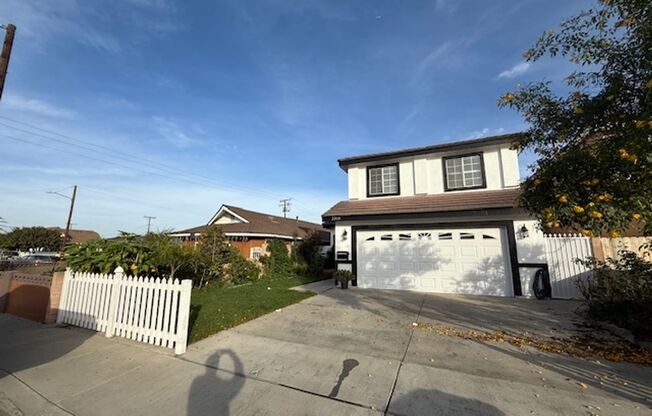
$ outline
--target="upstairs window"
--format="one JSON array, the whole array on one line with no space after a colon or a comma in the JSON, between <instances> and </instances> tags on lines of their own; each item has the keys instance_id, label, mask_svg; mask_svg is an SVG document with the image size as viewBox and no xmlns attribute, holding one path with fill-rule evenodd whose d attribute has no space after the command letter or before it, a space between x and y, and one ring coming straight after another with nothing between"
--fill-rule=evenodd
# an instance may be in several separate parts
<instances>
[{"instance_id":1,"label":"upstairs window","mask_svg":"<svg viewBox=\"0 0 652 416\"><path fill-rule=\"evenodd\" d=\"M398 164L394 164L390 165L373 167L368 167L368 196L397 195L399 192L399 185Z\"/></svg>"},{"instance_id":2,"label":"upstairs window","mask_svg":"<svg viewBox=\"0 0 652 416\"><path fill-rule=\"evenodd\" d=\"M455 157L444 158L445 183L447 191L464 189L485 188L485 178L482 154L473 154Z\"/></svg>"}]
</instances>

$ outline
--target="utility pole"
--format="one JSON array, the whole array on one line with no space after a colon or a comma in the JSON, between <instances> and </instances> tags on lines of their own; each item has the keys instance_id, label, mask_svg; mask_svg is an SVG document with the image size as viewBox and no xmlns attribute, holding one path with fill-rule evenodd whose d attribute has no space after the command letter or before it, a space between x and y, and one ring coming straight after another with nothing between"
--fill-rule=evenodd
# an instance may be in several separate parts
<instances>
[{"instance_id":1,"label":"utility pole","mask_svg":"<svg viewBox=\"0 0 652 416\"><path fill-rule=\"evenodd\" d=\"M73 189L72 198L64 194L60 193L60 191L48 191L47 194L54 194L65 198L71 201L67 220L66 227L61 247L62 252L65 247L66 242L68 241L71 224L75 201L76 199L77 185L73 185Z\"/></svg>"},{"instance_id":2,"label":"utility pole","mask_svg":"<svg viewBox=\"0 0 652 416\"><path fill-rule=\"evenodd\" d=\"M151 233L150 232L151 221L154 219L156 219L156 217L152 216L143 215L145 216L143 217L147 219L147 234Z\"/></svg>"},{"instance_id":3,"label":"utility pole","mask_svg":"<svg viewBox=\"0 0 652 416\"><path fill-rule=\"evenodd\" d=\"M288 199L284 199L280 200L280 202L279 206L281 207L283 214L284 218L287 218L287 213L289 213L291 204L291 202L290 204L291 198L286 198Z\"/></svg>"},{"instance_id":4,"label":"utility pole","mask_svg":"<svg viewBox=\"0 0 652 416\"><path fill-rule=\"evenodd\" d=\"M0 55L0 99L2 98L2 94L4 87L5 81L7 74L8 66L15 34L16 26L12 24L0 25L0 28L5 29L6 33L3 46L2 51Z\"/></svg>"}]
</instances>

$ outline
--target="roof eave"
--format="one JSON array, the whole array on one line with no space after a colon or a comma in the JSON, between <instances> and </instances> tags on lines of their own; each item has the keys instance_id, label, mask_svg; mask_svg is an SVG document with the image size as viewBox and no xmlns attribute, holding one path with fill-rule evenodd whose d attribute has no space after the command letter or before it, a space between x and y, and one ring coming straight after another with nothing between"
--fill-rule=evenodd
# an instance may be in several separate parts
<instances>
[{"instance_id":1,"label":"roof eave","mask_svg":"<svg viewBox=\"0 0 652 416\"><path fill-rule=\"evenodd\" d=\"M349 166L354 164L400 158L424 154L443 152L453 150L460 150L482 146L486 146L496 144L515 142L517 137L526 133L520 132L494 136L478 139L461 141L408 149L370 154L344 158L338 159L338 163L341 169L346 172Z\"/></svg>"}]
</instances>

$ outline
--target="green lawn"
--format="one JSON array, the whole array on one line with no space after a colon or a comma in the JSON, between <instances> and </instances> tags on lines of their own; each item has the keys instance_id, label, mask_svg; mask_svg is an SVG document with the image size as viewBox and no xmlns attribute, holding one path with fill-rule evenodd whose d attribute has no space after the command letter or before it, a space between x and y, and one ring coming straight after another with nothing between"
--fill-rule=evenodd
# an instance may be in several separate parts
<instances>
[{"instance_id":1,"label":"green lawn","mask_svg":"<svg viewBox=\"0 0 652 416\"><path fill-rule=\"evenodd\" d=\"M303 277L289 277L273 279L263 279L255 283L240 286L221 288L216 286L192 290L189 343L196 342L218 332L235 326L265 314L295 303L314 295L315 294L295 291L288 288L322 279Z\"/></svg>"}]
</instances>

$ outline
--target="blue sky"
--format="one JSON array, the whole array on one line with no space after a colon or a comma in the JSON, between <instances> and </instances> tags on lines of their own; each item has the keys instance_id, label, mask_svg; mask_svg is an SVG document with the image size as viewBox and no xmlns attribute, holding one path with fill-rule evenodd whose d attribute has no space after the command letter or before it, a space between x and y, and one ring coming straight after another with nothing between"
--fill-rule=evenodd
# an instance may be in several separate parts
<instances>
[{"instance_id":1,"label":"blue sky","mask_svg":"<svg viewBox=\"0 0 652 416\"><path fill-rule=\"evenodd\" d=\"M154 215L153 229L178 229L205 223L222 203L279 214L278 199L293 198L292 215L319 222L321 213L346 195L346 177L335 161L341 157L517 131L527 128L517 113L496 107L496 99L519 83L547 79L557 84L569 70L568 63L546 60L529 65L522 61L522 54L540 34L580 10L592 5L593 1L463 1L447 0L402 2L311 0L210 1L136 0L97 1L55 0L46 1L4 0L0 3L0 22L14 22L18 28L0 112L0 215L12 226L65 224L68 201L45 191L69 192L72 183L79 186L74 228L94 229L108 237L120 230L142 233L147 225L143 215Z\"/></svg>"}]
</instances>

